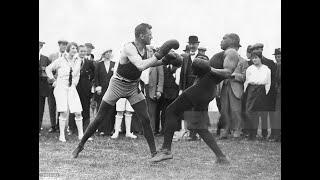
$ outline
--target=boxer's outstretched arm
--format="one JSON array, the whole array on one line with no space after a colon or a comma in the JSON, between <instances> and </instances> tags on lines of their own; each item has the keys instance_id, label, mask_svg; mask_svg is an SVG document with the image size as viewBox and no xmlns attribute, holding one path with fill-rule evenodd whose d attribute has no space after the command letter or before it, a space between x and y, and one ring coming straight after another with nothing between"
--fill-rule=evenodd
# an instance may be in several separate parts
<instances>
[{"instance_id":1,"label":"boxer's outstretched arm","mask_svg":"<svg viewBox=\"0 0 320 180\"><path fill-rule=\"evenodd\" d=\"M232 74L237 66L239 60L239 56L236 50L232 49L229 49L225 51L225 56L226 54L224 61L223 68L225 69L218 69L211 67L211 72L217 75L222 76L226 78L230 78Z\"/></svg>"},{"instance_id":2,"label":"boxer's outstretched arm","mask_svg":"<svg viewBox=\"0 0 320 180\"><path fill-rule=\"evenodd\" d=\"M123 51L124 55L128 57L129 61L138 68L138 70L142 71L150 67L155 64L158 60L154 55L150 58L142 60L141 56L138 54L136 49L133 45L127 44L126 44Z\"/></svg>"}]
</instances>

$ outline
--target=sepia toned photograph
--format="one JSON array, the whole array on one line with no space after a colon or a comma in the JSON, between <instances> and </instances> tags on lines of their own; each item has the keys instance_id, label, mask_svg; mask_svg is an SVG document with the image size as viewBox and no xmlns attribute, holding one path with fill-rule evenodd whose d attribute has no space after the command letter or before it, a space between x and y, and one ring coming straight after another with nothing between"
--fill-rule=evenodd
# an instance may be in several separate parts
<instances>
[{"instance_id":1,"label":"sepia toned photograph","mask_svg":"<svg viewBox=\"0 0 320 180\"><path fill-rule=\"evenodd\" d=\"M226 180L281 180L281 0L117 0L39 0L39 179L138 180L178 180L182 179L203 180L221 179Z\"/></svg>"}]
</instances>

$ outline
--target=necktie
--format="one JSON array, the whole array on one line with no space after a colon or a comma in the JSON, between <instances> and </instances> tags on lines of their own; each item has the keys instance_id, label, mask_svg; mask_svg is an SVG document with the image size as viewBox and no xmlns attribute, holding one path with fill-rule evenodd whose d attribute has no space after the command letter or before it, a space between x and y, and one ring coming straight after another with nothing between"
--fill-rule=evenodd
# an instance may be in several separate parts
<instances>
[{"instance_id":1,"label":"necktie","mask_svg":"<svg viewBox=\"0 0 320 180\"><path fill-rule=\"evenodd\" d=\"M72 71L73 71L71 67L70 66L69 77L69 88L72 84Z\"/></svg>"},{"instance_id":2,"label":"necktie","mask_svg":"<svg viewBox=\"0 0 320 180\"><path fill-rule=\"evenodd\" d=\"M84 63L84 59L82 57L81 62L81 70L82 68Z\"/></svg>"}]
</instances>

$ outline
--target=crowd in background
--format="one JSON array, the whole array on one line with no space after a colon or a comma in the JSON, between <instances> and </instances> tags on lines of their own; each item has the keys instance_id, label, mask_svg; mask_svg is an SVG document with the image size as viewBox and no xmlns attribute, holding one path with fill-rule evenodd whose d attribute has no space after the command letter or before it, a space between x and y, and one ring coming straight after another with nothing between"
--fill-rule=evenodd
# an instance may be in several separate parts
<instances>
[{"instance_id":1,"label":"crowd in background","mask_svg":"<svg viewBox=\"0 0 320 180\"><path fill-rule=\"evenodd\" d=\"M110 79L117 68L117 63L113 62L113 49L106 49L99 58L95 58L91 51L96 48L90 43L81 45L63 40L58 40L59 51L52 54L47 57L41 54L40 51L46 42L39 41L39 136L40 136L46 97L48 104L51 126L49 133L59 133L59 140L65 142L65 128L69 137L75 134L81 139L92 118L98 110L102 98L108 87ZM257 138L260 140L281 141L281 48L276 48L274 55L277 62L263 57L263 43L256 43L247 47L247 58L240 57L238 65L231 78L223 81L217 86L216 101L220 114L217 126L216 133L221 140L231 138L253 140ZM172 65L166 65L148 68L142 72L139 87L146 97L152 130L156 136L162 136L165 119L165 109L185 90L193 84L197 76L193 74L191 66L194 59L200 56L204 59L209 60L204 47L199 47L200 42L197 36L191 35L184 50L182 67L176 67ZM96 134L100 136L109 136L113 139L117 139L122 132L126 137L135 139L137 134L143 134L141 126L128 100L122 98L117 103L112 113L106 115ZM184 139L191 141L195 141L200 139L196 133L187 129L187 119L193 117L186 114L181 118L181 130L175 133L175 140ZM257 135L259 123L261 123L261 134ZM268 135L268 124L269 124L272 132ZM49 81L54 78L57 81ZM205 118L209 118L208 113Z\"/></svg>"}]
</instances>

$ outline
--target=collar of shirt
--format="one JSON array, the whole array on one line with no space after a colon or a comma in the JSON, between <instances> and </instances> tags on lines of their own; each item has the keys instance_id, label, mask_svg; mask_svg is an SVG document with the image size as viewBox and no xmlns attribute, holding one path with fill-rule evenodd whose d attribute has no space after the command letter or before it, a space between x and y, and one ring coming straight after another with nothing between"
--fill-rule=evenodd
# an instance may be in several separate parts
<instances>
[{"instance_id":1,"label":"collar of shirt","mask_svg":"<svg viewBox=\"0 0 320 180\"><path fill-rule=\"evenodd\" d=\"M198 50L197 50L193 53L195 54L191 54L190 52L191 61L192 59L192 62L198 53Z\"/></svg>"},{"instance_id":2,"label":"collar of shirt","mask_svg":"<svg viewBox=\"0 0 320 180\"><path fill-rule=\"evenodd\" d=\"M105 59L104 63L107 74L109 72L110 62L111 61L106 61Z\"/></svg>"},{"instance_id":3,"label":"collar of shirt","mask_svg":"<svg viewBox=\"0 0 320 180\"><path fill-rule=\"evenodd\" d=\"M63 57L65 53L58 52L58 56L61 57Z\"/></svg>"}]
</instances>

